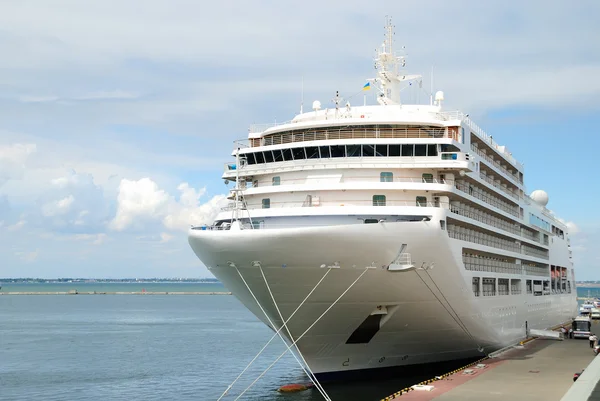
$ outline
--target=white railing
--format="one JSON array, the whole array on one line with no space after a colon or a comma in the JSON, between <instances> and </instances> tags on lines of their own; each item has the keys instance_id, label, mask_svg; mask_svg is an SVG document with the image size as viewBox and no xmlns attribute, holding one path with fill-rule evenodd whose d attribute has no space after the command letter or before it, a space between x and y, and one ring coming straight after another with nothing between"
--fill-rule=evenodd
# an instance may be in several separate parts
<instances>
[{"instance_id":1,"label":"white railing","mask_svg":"<svg viewBox=\"0 0 600 401\"><path fill-rule=\"evenodd\" d=\"M536 248L530 247L532 246L523 245L523 248L522 253L526 255L533 256L545 259L549 259L549 255L547 250L540 250Z\"/></svg>"},{"instance_id":2,"label":"white railing","mask_svg":"<svg viewBox=\"0 0 600 401\"><path fill-rule=\"evenodd\" d=\"M517 274L521 274L522 270L521 265L511 262L482 257L479 257L471 255L463 254L463 262L466 270L498 273Z\"/></svg>"},{"instance_id":3,"label":"white railing","mask_svg":"<svg viewBox=\"0 0 600 401\"><path fill-rule=\"evenodd\" d=\"M514 199L518 201L520 199L518 195L504 187L496 181L484 174L480 172L480 178L481 178L485 181L490 184L494 187L502 191L503 193L508 195Z\"/></svg>"},{"instance_id":4,"label":"white railing","mask_svg":"<svg viewBox=\"0 0 600 401\"><path fill-rule=\"evenodd\" d=\"M464 181L460 180L455 183L456 188L482 201L500 209L501 210L514 216L519 218L519 213L516 208L488 193L477 186L472 184L468 184Z\"/></svg>"},{"instance_id":5,"label":"white railing","mask_svg":"<svg viewBox=\"0 0 600 401\"><path fill-rule=\"evenodd\" d=\"M491 165L498 169L502 174L504 174L517 184L523 184L520 180L518 175L512 174L497 161L493 159L473 144L471 144L471 148L474 152Z\"/></svg>"},{"instance_id":6,"label":"white railing","mask_svg":"<svg viewBox=\"0 0 600 401\"><path fill-rule=\"evenodd\" d=\"M520 253L522 248L514 241L503 239L490 234L484 233L467 228L450 224L448 226L448 233L451 238L471 242L482 245L501 249L512 252Z\"/></svg>"},{"instance_id":7,"label":"white railing","mask_svg":"<svg viewBox=\"0 0 600 401\"><path fill-rule=\"evenodd\" d=\"M275 122L273 123L269 123L251 124L249 128L249 132L250 134L257 133L261 133L267 130L268 129L292 123L291 119L290 121L281 122L279 123Z\"/></svg>"},{"instance_id":8,"label":"white railing","mask_svg":"<svg viewBox=\"0 0 600 401\"><path fill-rule=\"evenodd\" d=\"M464 205L460 204L458 205L451 203L450 207L450 211L456 214L479 221L497 228L499 228L516 235L520 235L520 230L519 225L488 214L480 210L468 205Z\"/></svg>"},{"instance_id":9,"label":"white railing","mask_svg":"<svg viewBox=\"0 0 600 401\"><path fill-rule=\"evenodd\" d=\"M489 135L475 123L466 115L459 111L448 111L446 112L441 112L437 113L438 118L445 120L459 120L466 123L467 126L484 142L500 154L501 154L513 164L522 169L523 167L511 154L505 146L503 151L501 150L499 145L493 140L491 135Z\"/></svg>"},{"instance_id":10,"label":"white railing","mask_svg":"<svg viewBox=\"0 0 600 401\"><path fill-rule=\"evenodd\" d=\"M330 200L324 201L321 198L318 205L312 204L307 206L306 199L295 201L283 201L285 202L270 201L270 207L264 208L261 203L248 203L247 208L249 210L265 209L305 207L342 207L365 206L383 207L388 206L424 207L434 207L438 208L448 204L447 203L441 202L433 202L429 201L423 202L416 202L416 200L408 201L397 201L389 200L377 202L372 200L342 200L334 201ZM223 211L229 211L235 208L235 204L230 204L220 209Z\"/></svg>"}]
</instances>

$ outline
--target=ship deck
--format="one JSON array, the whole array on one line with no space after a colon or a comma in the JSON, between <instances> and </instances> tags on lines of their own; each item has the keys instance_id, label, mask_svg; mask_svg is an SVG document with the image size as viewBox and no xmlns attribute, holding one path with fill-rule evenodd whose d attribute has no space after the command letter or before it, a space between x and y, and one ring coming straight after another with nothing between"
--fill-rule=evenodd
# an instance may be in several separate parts
<instances>
[{"instance_id":1,"label":"ship deck","mask_svg":"<svg viewBox=\"0 0 600 401\"><path fill-rule=\"evenodd\" d=\"M547 339L536 339L509 350L494 358L479 362L482 366L475 365L445 376L440 380L424 382L421 390L413 390L385 398L386 401L453 401L521 399L531 401L575 401L584 401L592 390L600 380L600 359L595 359L588 341L583 339L566 339L562 341ZM583 369L589 370L586 379L579 382L584 376L573 384L573 375ZM590 390L583 389L575 390L586 385ZM593 330L598 330L600 325L595 324ZM600 398L588 398L595 401ZM576 398L571 398L573 391ZM598 367L592 370L594 364Z\"/></svg>"}]
</instances>

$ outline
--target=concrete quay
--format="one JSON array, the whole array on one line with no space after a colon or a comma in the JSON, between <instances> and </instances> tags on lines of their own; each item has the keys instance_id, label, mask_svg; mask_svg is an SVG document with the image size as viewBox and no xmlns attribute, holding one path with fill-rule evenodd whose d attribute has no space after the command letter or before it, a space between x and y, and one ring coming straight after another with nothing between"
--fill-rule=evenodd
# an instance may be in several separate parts
<instances>
[{"instance_id":1,"label":"concrete quay","mask_svg":"<svg viewBox=\"0 0 600 401\"><path fill-rule=\"evenodd\" d=\"M532 401L587 401L579 394L574 398L562 399L573 385L573 376L587 367L594 360L594 354L587 340L579 339L566 339L561 341L546 339L536 339L507 350L495 357L480 361L467 368L444 376L439 380L433 378L415 389L388 397L383 400L408 401L456 401L503 400L512 399ZM587 382L592 381L596 384L600 379L600 365L598 365L598 374L588 373ZM580 378L575 384L582 385L587 381L579 383Z\"/></svg>"},{"instance_id":2,"label":"concrete quay","mask_svg":"<svg viewBox=\"0 0 600 401\"><path fill-rule=\"evenodd\" d=\"M148 291L140 292L102 292L98 291L86 292L81 292L74 290L66 292L4 292L0 291L0 296L7 295L231 295L231 292L152 292Z\"/></svg>"}]
</instances>

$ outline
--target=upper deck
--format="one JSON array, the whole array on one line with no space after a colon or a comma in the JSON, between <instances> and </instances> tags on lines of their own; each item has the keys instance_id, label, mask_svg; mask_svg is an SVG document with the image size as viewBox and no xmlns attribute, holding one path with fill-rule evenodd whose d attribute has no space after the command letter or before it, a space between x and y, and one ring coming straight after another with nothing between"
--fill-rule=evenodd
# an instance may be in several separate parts
<instances>
[{"instance_id":1,"label":"upper deck","mask_svg":"<svg viewBox=\"0 0 600 401\"><path fill-rule=\"evenodd\" d=\"M379 139L430 138L446 138L462 141L469 131L519 171L523 172L523 165L515 159L507 148L498 144L466 115L457 111L442 111L441 106L415 105L379 105L352 107L348 104L345 109L321 110L299 114L293 120L281 123L251 125L247 140L236 141L238 147L255 147L313 141L341 139Z\"/></svg>"}]
</instances>

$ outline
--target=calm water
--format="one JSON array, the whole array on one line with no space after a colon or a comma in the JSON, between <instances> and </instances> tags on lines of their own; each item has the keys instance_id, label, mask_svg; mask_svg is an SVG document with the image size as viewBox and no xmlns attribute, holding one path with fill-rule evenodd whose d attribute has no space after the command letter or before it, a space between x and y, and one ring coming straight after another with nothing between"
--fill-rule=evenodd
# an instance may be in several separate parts
<instances>
[{"instance_id":1,"label":"calm water","mask_svg":"<svg viewBox=\"0 0 600 401\"><path fill-rule=\"evenodd\" d=\"M0 400L28 400L33 399L56 400L72 399L85 400L109 399L114 400L142 399L215 400L269 339L273 333L252 315L232 296L174 295L137 296L133 295L95 296L70 296L37 295L33 296L0 296ZM305 401L322 399L315 390L295 394L281 395L275 391L282 384L303 382L307 380L293 358L289 356L281 359L242 399L253 400L282 400ZM367 401L378 400L404 387L443 372L432 372L425 377L406 377L397 379L333 384L325 387L332 398ZM274 340L269 347L234 388L232 395L243 389L267 367L285 348ZM115 290L111 283L107 289L91 289L97 291L139 291L126 284L115 284L128 288ZM41 291L64 291L42 286ZM163 284L180 288L191 284ZM148 284L143 284L147 291L155 290ZM197 287L184 291L206 291ZM588 296L586 290L580 290L581 295ZM78 283L77 289L87 292ZM21 287L18 291L32 291ZM161 287L155 291L166 291Z\"/></svg>"}]
</instances>

